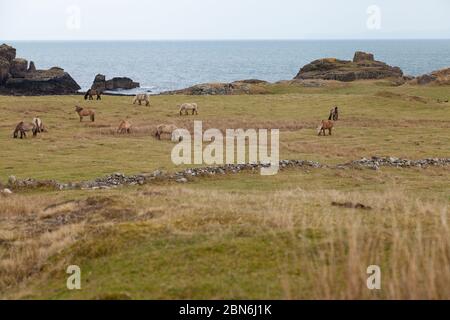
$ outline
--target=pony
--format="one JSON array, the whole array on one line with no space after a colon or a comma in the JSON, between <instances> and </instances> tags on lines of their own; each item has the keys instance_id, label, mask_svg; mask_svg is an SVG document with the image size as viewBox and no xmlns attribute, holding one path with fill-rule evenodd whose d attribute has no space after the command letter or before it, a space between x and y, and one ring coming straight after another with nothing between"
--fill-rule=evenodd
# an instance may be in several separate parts
<instances>
[{"instance_id":1,"label":"pony","mask_svg":"<svg viewBox=\"0 0 450 320\"><path fill-rule=\"evenodd\" d=\"M33 136L37 136L38 131L37 126L33 123L26 123L23 121L21 121L16 127L13 133L13 137L14 139L18 138L20 132L20 139L26 138L26 132L32 131L33 135Z\"/></svg>"},{"instance_id":2,"label":"pony","mask_svg":"<svg viewBox=\"0 0 450 320\"><path fill-rule=\"evenodd\" d=\"M82 117L89 116L92 122L96 121L95 120L95 111L93 110L85 109L77 105L75 108L76 113L78 113L80 120L81 123L83 119L84 118Z\"/></svg>"},{"instance_id":3,"label":"pony","mask_svg":"<svg viewBox=\"0 0 450 320\"><path fill-rule=\"evenodd\" d=\"M333 121L329 120L322 120L321 124L318 126L317 131L319 136L323 133L324 137L326 134L326 132L324 131L328 130L331 137L332 133L332 129L334 125Z\"/></svg>"},{"instance_id":4,"label":"pony","mask_svg":"<svg viewBox=\"0 0 450 320\"><path fill-rule=\"evenodd\" d=\"M42 121L41 120L37 115L32 121L33 124L36 128L37 133L45 132L46 131Z\"/></svg>"},{"instance_id":5,"label":"pony","mask_svg":"<svg viewBox=\"0 0 450 320\"><path fill-rule=\"evenodd\" d=\"M169 125L161 124L156 127L156 131L155 136L158 140L161 140L161 135L163 134L167 134L171 135L171 140L175 140L174 139L173 135L174 131L178 129L175 125Z\"/></svg>"},{"instance_id":6,"label":"pony","mask_svg":"<svg viewBox=\"0 0 450 320\"><path fill-rule=\"evenodd\" d=\"M99 90L89 89L86 93L84 97L84 98L86 101L89 97L89 100L93 100L93 96L96 95L96 100L101 100L101 97L102 91Z\"/></svg>"},{"instance_id":7,"label":"pony","mask_svg":"<svg viewBox=\"0 0 450 320\"><path fill-rule=\"evenodd\" d=\"M135 102L138 102L140 106L142 103L142 101L145 101L147 107L148 106L150 105L150 98L148 94L138 94L134 97L133 101L133 105L137 103Z\"/></svg>"},{"instance_id":8,"label":"pony","mask_svg":"<svg viewBox=\"0 0 450 320\"><path fill-rule=\"evenodd\" d=\"M192 110L192 115L196 114L197 116L198 114L198 107L196 103L184 103L180 105L178 105L179 109L179 111L180 117L184 111L185 115L188 115L188 111L191 110Z\"/></svg>"},{"instance_id":9,"label":"pony","mask_svg":"<svg viewBox=\"0 0 450 320\"><path fill-rule=\"evenodd\" d=\"M339 117L339 111L337 106L333 108L330 111L329 119L328 120L338 121Z\"/></svg>"},{"instance_id":10,"label":"pony","mask_svg":"<svg viewBox=\"0 0 450 320\"><path fill-rule=\"evenodd\" d=\"M131 130L132 126L130 122L126 120L122 120L119 125L117 132L118 133L120 134L131 133Z\"/></svg>"}]
</instances>

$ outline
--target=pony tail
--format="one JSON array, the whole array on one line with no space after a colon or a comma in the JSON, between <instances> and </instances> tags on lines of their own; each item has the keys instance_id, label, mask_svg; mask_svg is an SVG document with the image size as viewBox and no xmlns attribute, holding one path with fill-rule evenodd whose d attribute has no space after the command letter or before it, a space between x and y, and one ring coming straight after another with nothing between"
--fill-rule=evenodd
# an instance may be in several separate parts
<instances>
[{"instance_id":1,"label":"pony tail","mask_svg":"<svg viewBox=\"0 0 450 320\"><path fill-rule=\"evenodd\" d=\"M84 97L84 98L86 101L88 97L90 92L90 88L86 93Z\"/></svg>"}]
</instances>

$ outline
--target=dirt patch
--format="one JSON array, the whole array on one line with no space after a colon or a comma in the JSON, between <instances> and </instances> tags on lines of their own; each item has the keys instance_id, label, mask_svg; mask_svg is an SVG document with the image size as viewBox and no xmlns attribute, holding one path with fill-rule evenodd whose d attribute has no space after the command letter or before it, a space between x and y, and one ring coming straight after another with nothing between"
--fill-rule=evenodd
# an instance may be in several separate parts
<instances>
[{"instance_id":1,"label":"dirt patch","mask_svg":"<svg viewBox=\"0 0 450 320\"><path fill-rule=\"evenodd\" d=\"M368 210L372 210L372 208L363 204L359 203L345 202L342 203L338 202L332 202L331 205L334 206L344 208L353 209Z\"/></svg>"}]
</instances>

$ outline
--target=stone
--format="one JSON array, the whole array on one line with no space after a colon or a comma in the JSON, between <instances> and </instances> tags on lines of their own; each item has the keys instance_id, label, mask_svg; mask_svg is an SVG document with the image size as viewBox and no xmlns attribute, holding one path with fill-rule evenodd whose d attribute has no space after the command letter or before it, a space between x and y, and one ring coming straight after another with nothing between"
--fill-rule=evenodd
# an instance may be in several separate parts
<instances>
[{"instance_id":1,"label":"stone","mask_svg":"<svg viewBox=\"0 0 450 320\"><path fill-rule=\"evenodd\" d=\"M3 43L0 47L0 94L13 95L47 95L70 94L75 94L81 89L72 77L61 68L56 67L46 70L37 70L35 66L34 62L30 62L29 68L27 59L16 58L16 49Z\"/></svg>"},{"instance_id":2,"label":"stone","mask_svg":"<svg viewBox=\"0 0 450 320\"><path fill-rule=\"evenodd\" d=\"M16 49L6 44L2 44L0 47L0 56L1 58L5 58L8 62L12 62L16 57Z\"/></svg>"},{"instance_id":3,"label":"stone","mask_svg":"<svg viewBox=\"0 0 450 320\"><path fill-rule=\"evenodd\" d=\"M359 51L356 51L353 60L353 62L357 63L363 61L375 61L374 56L373 54Z\"/></svg>"},{"instance_id":4,"label":"stone","mask_svg":"<svg viewBox=\"0 0 450 320\"><path fill-rule=\"evenodd\" d=\"M410 84L425 85L449 85L450 83L450 68L444 68L446 69L437 70L430 73L419 76L414 79L410 81Z\"/></svg>"},{"instance_id":5,"label":"stone","mask_svg":"<svg viewBox=\"0 0 450 320\"><path fill-rule=\"evenodd\" d=\"M179 178L181 179L177 179L176 182L181 183L186 183L189 181L185 178Z\"/></svg>"},{"instance_id":6,"label":"stone","mask_svg":"<svg viewBox=\"0 0 450 320\"><path fill-rule=\"evenodd\" d=\"M106 81L106 76L101 74L97 74L91 87L91 89L103 91L106 90L112 91L119 90L128 90L140 87L140 84L127 77L116 77Z\"/></svg>"},{"instance_id":7,"label":"stone","mask_svg":"<svg viewBox=\"0 0 450 320\"><path fill-rule=\"evenodd\" d=\"M11 175L11 177L10 175L8 179L8 183L9 185L13 185L17 182L17 178L15 176Z\"/></svg>"},{"instance_id":8,"label":"stone","mask_svg":"<svg viewBox=\"0 0 450 320\"><path fill-rule=\"evenodd\" d=\"M265 81L254 79L247 80L237 81L230 83L207 83L195 85L191 87L179 90L163 92L162 94L169 95L174 95L178 94L187 95L224 95L263 94L269 92L265 85L269 83Z\"/></svg>"},{"instance_id":9,"label":"stone","mask_svg":"<svg viewBox=\"0 0 450 320\"><path fill-rule=\"evenodd\" d=\"M403 73L400 68L387 65L386 63L374 60L373 54L361 52L355 53L354 61L341 60L333 58L329 58L316 60L304 66L299 72L294 79L300 80L311 79L334 80L345 82L366 79L403 78Z\"/></svg>"},{"instance_id":10,"label":"stone","mask_svg":"<svg viewBox=\"0 0 450 320\"><path fill-rule=\"evenodd\" d=\"M30 73L26 73L25 78L9 78L6 83L3 91L5 91L11 94L32 95L64 95L77 93L81 88L69 74L62 69L57 67L54 67L48 70L40 70Z\"/></svg>"},{"instance_id":11,"label":"stone","mask_svg":"<svg viewBox=\"0 0 450 320\"><path fill-rule=\"evenodd\" d=\"M0 85L4 84L10 76L9 69L10 71L10 64L8 60L2 57L0 57Z\"/></svg>"},{"instance_id":12,"label":"stone","mask_svg":"<svg viewBox=\"0 0 450 320\"><path fill-rule=\"evenodd\" d=\"M12 194L13 193L10 189L6 188L4 189L3 189L2 193L7 194Z\"/></svg>"},{"instance_id":13,"label":"stone","mask_svg":"<svg viewBox=\"0 0 450 320\"><path fill-rule=\"evenodd\" d=\"M30 62L27 72L35 72L36 70L36 69L35 65L33 61L30 61Z\"/></svg>"},{"instance_id":14,"label":"stone","mask_svg":"<svg viewBox=\"0 0 450 320\"><path fill-rule=\"evenodd\" d=\"M10 64L10 73L12 77L17 78L22 78L26 75L28 67L28 61L25 59L20 58L16 58L15 60L14 58Z\"/></svg>"}]
</instances>

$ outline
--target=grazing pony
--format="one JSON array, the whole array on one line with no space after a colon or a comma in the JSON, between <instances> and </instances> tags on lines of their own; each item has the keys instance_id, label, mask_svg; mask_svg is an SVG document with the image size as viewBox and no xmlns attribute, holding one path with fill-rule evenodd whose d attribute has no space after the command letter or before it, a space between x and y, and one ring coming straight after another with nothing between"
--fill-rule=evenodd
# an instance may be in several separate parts
<instances>
[{"instance_id":1,"label":"grazing pony","mask_svg":"<svg viewBox=\"0 0 450 320\"><path fill-rule=\"evenodd\" d=\"M86 101L89 97L89 100L93 100L93 96L96 95L96 100L101 100L101 96L102 92L99 90L89 89L86 93L84 97L84 98Z\"/></svg>"},{"instance_id":2,"label":"grazing pony","mask_svg":"<svg viewBox=\"0 0 450 320\"><path fill-rule=\"evenodd\" d=\"M14 131L13 136L14 139L18 138L19 132L20 134L20 139L26 138L26 132L32 131L33 132L33 136L36 136L38 132L38 130L35 124L33 123L26 123L22 121L16 126L16 127Z\"/></svg>"},{"instance_id":3,"label":"grazing pony","mask_svg":"<svg viewBox=\"0 0 450 320\"><path fill-rule=\"evenodd\" d=\"M119 134L131 133L131 130L132 126L130 122L126 120L122 120L119 125L117 132Z\"/></svg>"},{"instance_id":4,"label":"grazing pony","mask_svg":"<svg viewBox=\"0 0 450 320\"><path fill-rule=\"evenodd\" d=\"M192 110L192 115L196 114L197 116L198 114L198 107L196 103L184 103L180 105L178 105L179 109L179 111L180 117L184 111L185 115L188 115L188 111L191 110Z\"/></svg>"},{"instance_id":5,"label":"grazing pony","mask_svg":"<svg viewBox=\"0 0 450 320\"><path fill-rule=\"evenodd\" d=\"M328 130L331 137L332 133L332 129L334 125L333 121L329 120L322 120L321 124L318 126L317 131L319 136L323 133L324 137L326 134L326 132L324 131Z\"/></svg>"},{"instance_id":6,"label":"grazing pony","mask_svg":"<svg viewBox=\"0 0 450 320\"><path fill-rule=\"evenodd\" d=\"M32 122L33 124L36 128L37 133L45 132L45 128L42 121L41 120L37 115L36 117L32 119L34 120Z\"/></svg>"},{"instance_id":7,"label":"grazing pony","mask_svg":"<svg viewBox=\"0 0 450 320\"><path fill-rule=\"evenodd\" d=\"M167 134L171 135L171 140L175 139L174 138L173 135L174 131L178 129L175 125L169 125L161 124L156 127L156 131L155 136L157 139L161 140L161 135L163 134Z\"/></svg>"},{"instance_id":8,"label":"grazing pony","mask_svg":"<svg viewBox=\"0 0 450 320\"><path fill-rule=\"evenodd\" d=\"M339 117L339 111L337 106L333 108L330 111L329 119L328 120L338 121Z\"/></svg>"},{"instance_id":9,"label":"grazing pony","mask_svg":"<svg viewBox=\"0 0 450 320\"><path fill-rule=\"evenodd\" d=\"M150 98L148 94L138 94L134 97L133 102L133 106L137 102L141 105L143 100L146 104L146 106L149 106L150 104Z\"/></svg>"},{"instance_id":10,"label":"grazing pony","mask_svg":"<svg viewBox=\"0 0 450 320\"><path fill-rule=\"evenodd\" d=\"M80 120L81 123L83 119L83 117L88 116L89 116L92 122L96 121L95 120L95 112L94 110L84 109L81 107L77 105L76 107L75 105L75 111L78 113Z\"/></svg>"}]
</instances>

